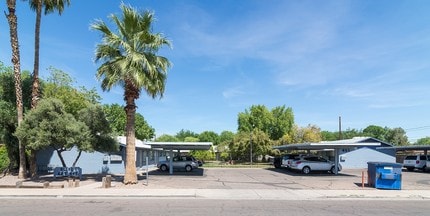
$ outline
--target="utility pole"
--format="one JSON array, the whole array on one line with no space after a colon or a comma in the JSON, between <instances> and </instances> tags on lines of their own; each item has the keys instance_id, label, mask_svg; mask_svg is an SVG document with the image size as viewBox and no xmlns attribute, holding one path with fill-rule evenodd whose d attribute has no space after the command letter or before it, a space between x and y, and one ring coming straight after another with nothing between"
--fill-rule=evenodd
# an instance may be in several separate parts
<instances>
[{"instance_id":1,"label":"utility pole","mask_svg":"<svg viewBox=\"0 0 430 216\"><path fill-rule=\"evenodd\" d=\"M253 159L252 154L253 156L252 152L253 148L252 150L252 132L251 130L250 137L250 164L252 168L253 163Z\"/></svg>"},{"instance_id":2,"label":"utility pole","mask_svg":"<svg viewBox=\"0 0 430 216\"><path fill-rule=\"evenodd\" d=\"M341 125L341 116L339 116L339 140L342 140L342 136Z\"/></svg>"}]
</instances>

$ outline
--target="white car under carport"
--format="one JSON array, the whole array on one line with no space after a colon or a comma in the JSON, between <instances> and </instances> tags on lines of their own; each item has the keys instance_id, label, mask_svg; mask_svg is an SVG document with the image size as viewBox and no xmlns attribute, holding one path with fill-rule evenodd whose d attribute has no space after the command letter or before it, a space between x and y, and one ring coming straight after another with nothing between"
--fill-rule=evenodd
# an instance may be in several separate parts
<instances>
[{"instance_id":1,"label":"white car under carport","mask_svg":"<svg viewBox=\"0 0 430 216\"><path fill-rule=\"evenodd\" d=\"M145 143L151 146L151 148L158 149L162 149L169 152L169 159L170 157L169 164L169 173L173 175L173 151L177 151L178 153L183 150L209 150L212 145L212 142L147 142Z\"/></svg>"}]
</instances>

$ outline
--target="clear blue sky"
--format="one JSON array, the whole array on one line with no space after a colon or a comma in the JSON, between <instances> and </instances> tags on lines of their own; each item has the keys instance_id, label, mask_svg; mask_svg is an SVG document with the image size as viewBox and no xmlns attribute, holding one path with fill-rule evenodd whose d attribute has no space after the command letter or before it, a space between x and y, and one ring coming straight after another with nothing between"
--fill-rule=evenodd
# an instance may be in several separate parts
<instances>
[{"instance_id":1,"label":"clear blue sky","mask_svg":"<svg viewBox=\"0 0 430 216\"><path fill-rule=\"evenodd\" d=\"M369 125L400 127L406 130L411 141L430 135L430 1L305 1L246 0L171 0L124 0L140 10L148 9L155 12L156 21L154 31L163 33L173 42L173 49L164 49L159 54L168 57L174 65L168 72L167 86L163 99L152 100L144 94L138 101L138 110L155 129L157 134L176 134L181 128L199 133L208 129L218 133L224 130L237 131L237 114L253 105L262 104L269 108L284 105L293 109L296 124L300 126L315 124L323 130L338 131L338 117L342 116L342 128L363 129ZM120 0L71 0L72 5L64 11L63 15L51 14L42 18L41 40L41 74L45 79L48 75L47 67L53 66L66 72L76 79L76 86L96 87L103 98L103 103L116 103L123 104L122 89L115 89L109 92L102 92L95 76L97 65L93 62L95 45L100 42L100 34L89 29L90 23L96 19L107 20L108 14L120 12ZM26 2L17 0L22 69L33 70L34 13L30 11ZM0 60L10 66L10 50L8 26L4 15L0 22ZM6 3L2 1L0 9L6 12Z\"/></svg>"}]
</instances>

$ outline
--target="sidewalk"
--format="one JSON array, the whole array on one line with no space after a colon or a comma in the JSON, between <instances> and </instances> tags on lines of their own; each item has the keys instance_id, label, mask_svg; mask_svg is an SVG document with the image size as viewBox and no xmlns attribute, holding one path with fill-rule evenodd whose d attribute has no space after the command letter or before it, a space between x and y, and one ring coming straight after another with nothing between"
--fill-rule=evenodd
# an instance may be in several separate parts
<instances>
[{"instance_id":1,"label":"sidewalk","mask_svg":"<svg viewBox=\"0 0 430 216\"><path fill-rule=\"evenodd\" d=\"M0 199L45 198L75 198L102 199L106 198L113 199L129 198L144 199L150 198L155 199L169 198L176 199L211 199L234 200L334 200L338 199L347 200L379 199L396 200L430 200L430 188L429 173L405 173L403 180L402 190L386 190L369 187L361 187L361 170L346 170L344 174L339 176L317 174L313 175L306 175L262 169L206 169L199 172L170 174L156 171L149 176L149 185L146 185L146 180L141 176L138 184L127 186L123 185L120 177L117 177L110 188L102 188L102 183L99 176L91 178L87 176L79 183L79 187L69 187L65 180L50 181L50 188L14 188L16 179L9 179L9 186L0 188ZM40 187L43 183L35 181L27 181L22 185L31 186L37 185ZM3 178L0 183L7 183L8 179Z\"/></svg>"},{"instance_id":2,"label":"sidewalk","mask_svg":"<svg viewBox=\"0 0 430 216\"><path fill-rule=\"evenodd\" d=\"M115 188L106 189L96 188L92 189L84 188L49 189L0 189L0 199L7 198L75 198L96 198L100 199L113 198L167 198L190 199L211 199L234 200L327 200L340 199L344 200L365 199L411 200L430 200L430 190L421 191L419 190L330 190L293 190L289 189L285 190L255 189L131 189L123 188L119 189Z\"/></svg>"}]
</instances>

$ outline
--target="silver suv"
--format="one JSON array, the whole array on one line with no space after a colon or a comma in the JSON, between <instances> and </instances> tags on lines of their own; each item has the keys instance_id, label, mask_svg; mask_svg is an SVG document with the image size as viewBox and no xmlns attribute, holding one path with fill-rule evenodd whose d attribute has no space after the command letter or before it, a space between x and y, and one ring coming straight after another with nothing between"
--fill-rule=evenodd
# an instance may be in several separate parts
<instances>
[{"instance_id":1,"label":"silver suv","mask_svg":"<svg viewBox=\"0 0 430 216\"><path fill-rule=\"evenodd\" d=\"M427 160L430 160L430 156L422 155L408 155L410 156L406 156L403 162L403 167L404 167L409 171L413 171L416 167L416 169L420 169L424 171L425 171L426 167L426 164Z\"/></svg>"},{"instance_id":2,"label":"silver suv","mask_svg":"<svg viewBox=\"0 0 430 216\"><path fill-rule=\"evenodd\" d=\"M199 166L198 162L196 161L194 157L190 156L174 156L173 159L172 163L173 169L185 169L185 171L189 172L196 168L200 167ZM161 171L165 171L169 170L169 167L170 161L168 160L164 161L160 161L157 165L157 166Z\"/></svg>"}]
</instances>

